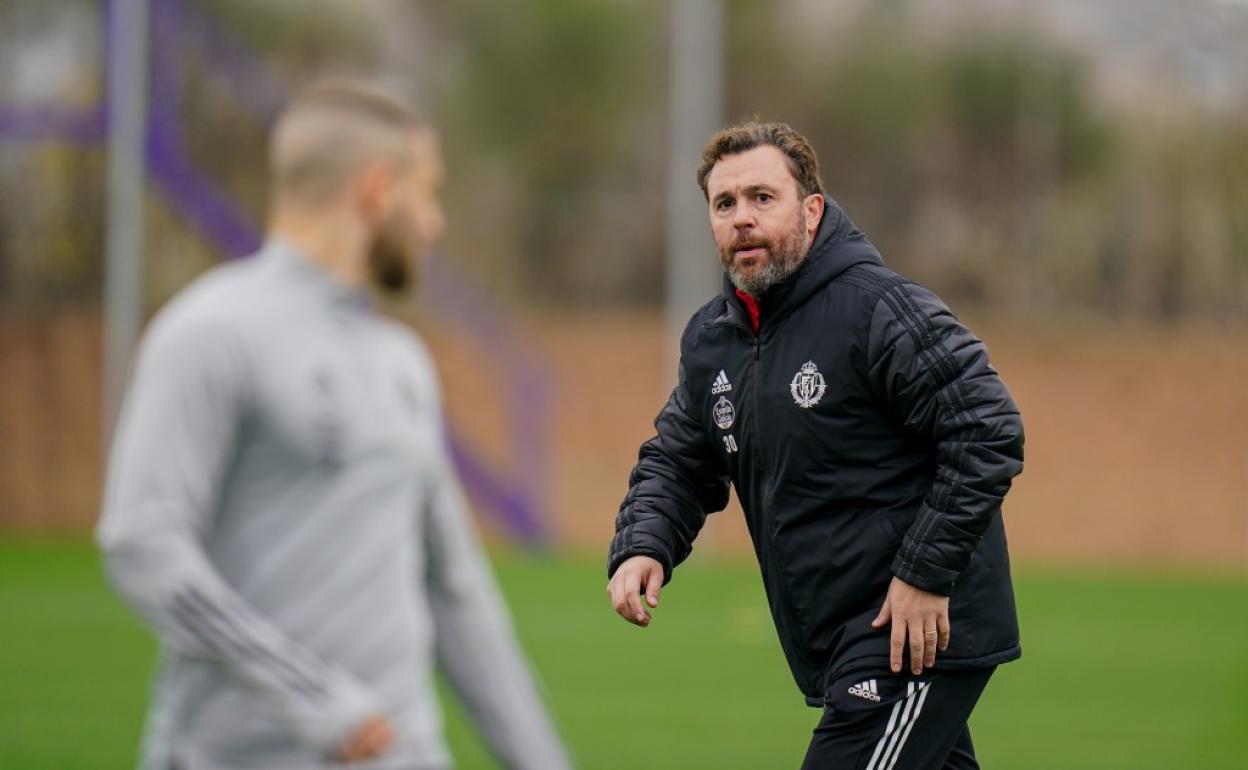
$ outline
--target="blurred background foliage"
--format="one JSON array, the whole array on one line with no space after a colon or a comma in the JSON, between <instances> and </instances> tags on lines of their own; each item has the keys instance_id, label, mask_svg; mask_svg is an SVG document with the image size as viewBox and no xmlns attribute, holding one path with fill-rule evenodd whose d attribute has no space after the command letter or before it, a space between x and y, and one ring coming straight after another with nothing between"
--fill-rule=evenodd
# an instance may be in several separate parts
<instances>
[{"instance_id":1,"label":"blurred background foliage","mask_svg":"<svg viewBox=\"0 0 1248 770\"><path fill-rule=\"evenodd\" d=\"M931 286L984 337L1029 419L1028 473L1011 499L1022 553L1242 559L1248 531L1244 466L1248 426L1225 419L1248 408L1243 347L1248 335L1248 46L1248 5L1210 0L840 0L723 0L724 119L785 120L810 137L821 156L825 185L898 269ZM257 234L265 223L265 130L291 92L320 77L345 74L376 78L416 106L440 130L449 171L445 196L450 229L422 301L390 308L429 338L443 369L452 430L506 489L528 489L559 543L602 547L637 445L671 384L670 343L664 329L672 4L663 0L355 0L151 0L151 109L165 149L186 157L191 175ZM103 0L4 0L0 10L0 429L13 451L0 458L0 524L81 531L95 520L102 466L100 344L105 161L101 112L106 45ZM153 165L147 185L145 287L148 314L226 253L201 220ZM703 542L747 543L736 516L718 517ZM18 111L55 130L29 136L12 121ZM678 257L716 266L710 249ZM694 167L676 169L696 196Z\"/></svg>"},{"instance_id":2,"label":"blurred background foliage","mask_svg":"<svg viewBox=\"0 0 1248 770\"><path fill-rule=\"evenodd\" d=\"M1047 316L1074 313L1168 321L1192 317L1242 321L1248 317L1248 136L1243 103L1210 107L1170 87L1140 104L1099 93L1086 53L1034 33L1026 17L944 23L934 32L910 3L852 4L830 21L809 3L730 0L726 4L726 116L786 120L809 136L820 153L826 185L899 269L927 282L957 305ZM192 7L238 33L235 44L262 64L271 85L251 84L259 96L240 102L237 85L189 46L173 72L185 89L178 109L191 155L260 224L264 216L263 131L287 88L328 73L383 73L441 128L451 171L447 199L454 228L445 249L477 280L516 306L657 306L662 297L667 14L658 0L550 0L500 5L480 0L343 4L201 0ZM102 151L48 144L36 149L0 145L0 293L7 308L93 299L100 281ZM8 0L0 12L0 43L9 64L67 40L81 49L70 75L32 85L9 80L0 100L91 104L102 88L96 3ZM216 256L192 233L158 212L152 218L151 301L156 304Z\"/></svg>"}]
</instances>

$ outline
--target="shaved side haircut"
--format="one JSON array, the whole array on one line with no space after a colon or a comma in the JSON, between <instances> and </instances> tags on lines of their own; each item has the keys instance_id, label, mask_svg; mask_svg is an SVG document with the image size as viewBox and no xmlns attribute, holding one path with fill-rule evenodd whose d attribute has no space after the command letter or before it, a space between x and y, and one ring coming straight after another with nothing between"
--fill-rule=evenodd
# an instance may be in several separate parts
<instances>
[{"instance_id":1,"label":"shaved side haircut","mask_svg":"<svg viewBox=\"0 0 1248 770\"><path fill-rule=\"evenodd\" d=\"M337 195L353 174L365 165L379 159L389 160L401 167L410 162L412 136L427 129L427 125L394 99L380 91L358 82L349 80L328 80L313 85L298 95L280 115L272 131L269 152L269 163L275 201L311 206L322 204Z\"/></svg>"}]
</instances>

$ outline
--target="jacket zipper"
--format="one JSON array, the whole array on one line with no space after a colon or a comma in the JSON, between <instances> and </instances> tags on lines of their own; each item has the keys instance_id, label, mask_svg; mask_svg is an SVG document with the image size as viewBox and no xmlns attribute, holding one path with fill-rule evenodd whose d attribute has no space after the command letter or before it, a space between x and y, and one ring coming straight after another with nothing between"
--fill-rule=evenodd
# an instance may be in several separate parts
<instances>
[{"instance_id":1,"label":"jacket zipper","mask_svg":"<svg viewBox=\"0 0 1248 770\"><path fill-rule=\"evenodd\" d=\"M789 633L801 633L805 622L796 609L777 560L775 531L776 523L774 506L767 489L772 472L768 464L763 445L762 416L760 404L762 385L760 354L761 337L756 333L753 339L752 364L754 386L753 391L755 436L751 444L755 447L756 461L762 470L763 488L760 503L764 527L762 531L767 540L769 568L772 572L771 578L777 587L779 604L789 626ZM800 657L808 663L805 652L799 652Z\"/></svg>"},{"instance_id":2,"label":"jacket zipper","mask_svg":"<svg viewBox=\"0 0 1248 770\"><path fill-rule=\"evenodd\" d=\"M753 338L752 352L753 410L754 440L750 443L754 447L755 461L762 471L761 479L770 479L770 471L763 445L762 416L760 407L762 384L760 355L761 341L760 336L756 333ZM760 502L761 507L760 514L763 520L759 524L765 524L764 532L770 544L773 540L769 513L770 507L765 490L767 483L763 483L764 490Z\"/></svg>"}]
</instances>

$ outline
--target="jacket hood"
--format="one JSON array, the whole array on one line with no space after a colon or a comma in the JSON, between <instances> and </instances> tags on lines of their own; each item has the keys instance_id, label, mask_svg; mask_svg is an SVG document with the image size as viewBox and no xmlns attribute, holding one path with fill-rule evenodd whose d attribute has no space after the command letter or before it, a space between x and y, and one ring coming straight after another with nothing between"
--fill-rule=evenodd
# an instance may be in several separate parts
<instances>
[{"instance_id":1,"label":"jacket hood","mask_svg":"<svg viewBox=\"0 0 1248 770\"><path fill-rule=\"evenodd\" d=\"M764 327L775 323L852 266L864 263L882 265L883 261L877 249L855 225L846 213L831 197L824 195L825 207L820 224L805 262L786 280L767 289L759 299ZM731 307L738 303L734 287L725 269L723 276L723 292Z\"/></svg>"}]
</instances>

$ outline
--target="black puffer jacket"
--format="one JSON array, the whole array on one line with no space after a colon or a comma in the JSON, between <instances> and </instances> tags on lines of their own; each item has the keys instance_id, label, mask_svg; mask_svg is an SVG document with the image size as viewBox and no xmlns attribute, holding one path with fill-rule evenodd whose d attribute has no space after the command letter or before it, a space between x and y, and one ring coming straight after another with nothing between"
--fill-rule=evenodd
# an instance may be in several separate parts
<instances>
[{"instance_id":1,"label":"black puffer jacket","mask_svg":"<svg viewBox=\"0 0 1248 770\"><path fill-rule=\"evenodd\" d=\"M827 684L847 671L888 661L889 630L870 629L893 575L913 585L951 597L952 645L937 659L937 669L994 665L1021 655L1001 508L1002 499L1022 467L1023 430L1018 409L988 358L987 350L931 292L885 268L877 251L830 198L807 261L792 277L761 296L761 325L757 336L731 286L695 314L682 336L679 384L656 420L657 435L642 446L610 547L609 574L631 555L649 554L670 570L686 558L707 514L725 508L731 480L745 511L776 628L797 683L812 705L822 704Z\"/></svg>"}]
</instances>

